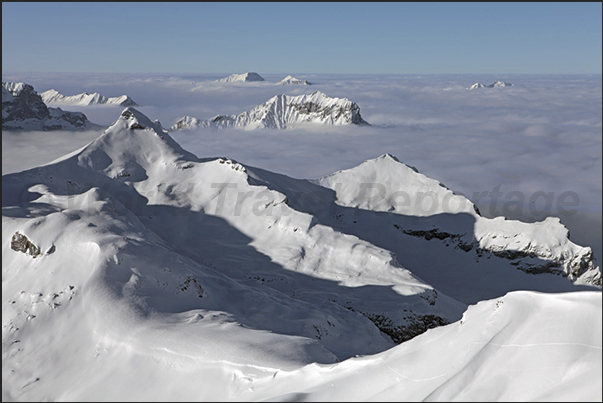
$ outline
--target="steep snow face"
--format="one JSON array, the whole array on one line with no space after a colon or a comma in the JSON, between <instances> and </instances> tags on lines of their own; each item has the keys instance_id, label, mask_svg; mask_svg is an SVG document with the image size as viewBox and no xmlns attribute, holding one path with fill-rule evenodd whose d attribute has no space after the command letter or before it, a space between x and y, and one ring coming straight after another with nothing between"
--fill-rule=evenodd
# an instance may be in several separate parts
<instances>
[{"instance_id":1,"label":"steep snow face","mask_svg":"<svg viewBox=\"0 0 603 403\"><path fill-rule=\"evenodd\" d=\"M288 75L288 76L276 83L276 84L283 85L311 85L311 83L306 80L302 80L298 79L295 78L290 75Z\"/></svg>"},{"instance_id":2,"label":"steep snow face","mask_svg":"<svg viewBox=\"0 0 603 403\"><path fill-rule=\"evenodd\" d=\"M229 83L234 82L251 82L264 81L266 80L257 73L253 72L248 72L241 74L233 74L229 76L222 79L217 80L217 82Z\"/></svg>"},{"instance_id":3,"label":"steep snow face","mask_svg":"<svg viewBox=\"0 0 603 403\"><path fill-rule=\"evenodd\" d=\"M303 123L311 123L337 125L358 124L362 125L369 124L361 117L359 105L345 98L333 98L319 91L315 91L310 94L291 96L280 94L270 99L266 102L250 110L237 115L226 116L220 115L206 121L185 117L172 126L171 130L191 129L197 127L209 127L218 128L235 127L247 129L269 128L274 129L284 129L291 125Z\"/></svg>"},{"instance_id":4,"label":"steep snow face","mask_svg":"<svg viewBox=\"0 0 603 403\"><path fill-rule=\"evenodd\" d=\"M71 96L66 96L53 89L40 93L40 95L43 101L48 105L54 104L67 105L77 105L81 106L96 105L107 105L130 106L135 106L137 105L129 96L125 95L114 97L105 97L96 92L91 94L87 92Z\"/></svg>"},{"instance_id":5,"label":"steep snow face","mask_svg":"<svg viewBox=\"0 0 603 403\"><path fill-rule=\"evenodd\" d=\"M385 154L377 158L366 161L354 168L340 171L317 180L316 183L336 191L338 204L346 206L376 211L384 211L421 217L445 213L468 213L476 216L473 204L463 196L455 194L439 182L420 173L415 168L400 162L396 157L389 154Z\"/></svg>"},{"instance_id":6,"label":"steep snow face","mask_svg":"<svg viewBox=\"0 0 603 403\"><path fill-rule=\"evenodd\" d=\"M45 104L40 96L30 84L20 83L2 82L2 129L14 131L23 130L41 130L45 131L58 130L87 130L101 127L90 122L82 112L68 112L64 111L59 108L48 108Z\"/></svg>"}]
</instances>

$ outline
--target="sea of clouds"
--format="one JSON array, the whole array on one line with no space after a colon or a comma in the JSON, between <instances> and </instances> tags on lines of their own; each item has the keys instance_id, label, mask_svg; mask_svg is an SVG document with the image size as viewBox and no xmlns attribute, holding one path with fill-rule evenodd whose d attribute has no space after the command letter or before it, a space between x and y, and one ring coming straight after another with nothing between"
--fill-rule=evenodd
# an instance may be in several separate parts
<instances>
[{"instance_id":1,"label":"sea of clouds","mask_svg":"<svg viewBox=\"0 0 603 403\"><path fill-rule=\"evenodd\" d=\"M572 241L592 248L601 262L602 170L602 76L597 75L329 75L292 73L262 74L266 82L238 83L215 83L233 72L221 74L120 74L3 73L3 81L27 82L39 93L54 88L66 96L92 91L108 97L129 95L141 106L135 107L168 128L185 115L207 120L219 114L237 114L253 108L278 94L298 95L319 90L332 97L348 98L359 105L362 117L372 125L367 127L346 126L336 127L306 125L282 130L201 129L170 133L185 149L201 157L225 156L243 163L295 177L312 179L355 166L387 152L458 193L462 193L478 205L482 214L489 217L501 215L525 221L538 221L547 216L558 216L569 229ZM47 163L86 144L98 136L97 132L46 132L2 133L2 174ZM124 108L112 106L70 107L62 109L84 112L92 122L109 126ZM312 82L313 86L284 86L274 84L289 74ZM467 90L475 82L490 84L496 80L514 83L512 87Z\"/></svg>"}]
</instances>

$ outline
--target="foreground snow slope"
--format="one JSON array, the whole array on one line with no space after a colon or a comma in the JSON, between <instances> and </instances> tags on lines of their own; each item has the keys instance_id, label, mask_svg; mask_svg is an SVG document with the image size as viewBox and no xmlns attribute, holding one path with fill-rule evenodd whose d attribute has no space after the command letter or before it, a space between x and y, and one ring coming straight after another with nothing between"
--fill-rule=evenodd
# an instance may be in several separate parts
<instances>
[{"instance_id":1,"label":"foreground snow slope","mask_svg":"<svg viewBox=\"0 0 603 403\"><path fill-rule=\"evenodd\" d=\"M300 399L307 393L309 399L407 399L460 396L459 385L469 386L469 398L540 397L547 397L543 388L502 390L493 388L505 366L534 364L533 356L502 354L497 345L532 343L543 337L548 343L541 370L502 379L513 387L527 379L548 388L551 380L586 400L595 400L602 392L593 379L600 379L601 293L594 291L552 295L524 292L503 295L512 290L571 291L597 289L575 284L563 264L557 273L531 274L513 264L547 263L546 256L521 256L516 260L477 251L477 240L468 252L462 237L472 238L476 220L471 207L461 213L409 216L391 211L374 198L357 206L340 189L352 190L355 181L341 177L341 186L328 187L243 165L226 158L199 158L181 148L160 126L133 108L126 108L112 126L89 145L50 164L3 177L2 257L3 261L3 400L227 400ZM357 167L359 176L389 174L407 175L404 181L387 183L387 188L408 185L409 196L419 183L435 192L441 187L387 155ZM567 255L575 257L579 247L556 238ZM548 240L534 229L532 244ZM580 275L600 273L594 265ZM348 394L365 381L361 394ZM469 373L481 375L476 384ZM493 298L468 309L467 305ZM348 389L330 387L336 382Z\"/></svg>"}]
</instances>

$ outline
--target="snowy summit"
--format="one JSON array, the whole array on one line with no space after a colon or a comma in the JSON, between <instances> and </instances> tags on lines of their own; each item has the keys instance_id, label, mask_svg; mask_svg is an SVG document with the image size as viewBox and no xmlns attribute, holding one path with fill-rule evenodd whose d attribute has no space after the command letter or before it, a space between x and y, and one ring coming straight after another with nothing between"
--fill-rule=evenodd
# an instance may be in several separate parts
<instances>
[{"instance_id":1,"label":"snowy summit","mask_svg":"<svg viewBox=\"0 0 603 403\"><path fill-rule=\"evenodd\" d=\"M290 75L288 75L288 76L278 82L277 83L277 84L282 85L311 85L311 83L306 80L303 80L295 78Z\"/></svg>"},{"instance_id":2,"label":"snowy summit","mask_svg":"<svg viewBox=\"0 0 603 403\"><path fill-rule=\"evenodd\" d=\"M117 97L105 97L96 92L91 94L87 92L71 96L66 96L53 89L40 93L40 95L44 102L49 105L55 104L56 105L78 105L82 106L95 105L107 105L130 106L135 106L137 105L129 96L125 95Z\"/></svg>"},{"instance_id":3,"label":"snowy summit","mask_svg":"<svg viewBox=\"0 0 603 403\"><path fill-rule=\"evenodd\" d=\"M489 85L485 85L479 82L474 84L467 89L471 90L481 88L489 88L502 87L506 87L513 86L513 84L512 83L508 83L498 80Z\"/></svg>"},{"instance_id":4,"label":"snowy summit","mask_svg":"<svg viewBox=\"0 0 603 403\"><path fill-rule=\"evenodd\" d=\"M170 130L184 130L199 127L211 127L218 128L235 127L247 129L269 128L274 129L284 129L293 124L306 123L313 123L333 125L342 125L355 124L364 125L369 124L360 116L360 109L357 104L345 98L333 98L319 91L315 91L310 94L295 96L290 96L283 94L275 96L264 103L238 115L219 115L209 120L201 120L187 116L182 118L172 126Z\"/></svg>"},{"instance_id":5,"label":"snowy summit","mask_svg":"<svg viewBox=\"0 0 603 403\"><path fill-rule=\"evenodd\" d=\"M227 77L217 80L217 82L227 83L236 82L251 82L264 81L266 80L257 73L253 72L249 72L241 74L233 74Z\"/></svg>"}]
</instances>

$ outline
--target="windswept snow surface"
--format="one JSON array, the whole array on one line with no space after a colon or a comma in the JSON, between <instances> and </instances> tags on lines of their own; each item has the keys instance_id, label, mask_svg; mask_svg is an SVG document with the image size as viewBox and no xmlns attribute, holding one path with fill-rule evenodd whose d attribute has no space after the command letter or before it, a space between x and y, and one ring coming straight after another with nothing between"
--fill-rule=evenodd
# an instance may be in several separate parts
<instances>
[{"instance_id":1,"label":"windswept snow surface","mask_svg":"<svg viewBox=\"0 0 603 403\"><path fill-rule=\"evenodd\" d=\"M3 401L44 400L215 400L223 401L288 400L554 400L601 401L602 389L600 268L592 263L586 250L568 240L563 226L555 220L529 224L482 218L469 201L428 210L418 201L420 191L433 192L433 199L456 197L450 190L388 154L316 181L301 180L242 164L228 158L200 158L183 149L161 126L134 108L126 108L112 125L86 147L44 166L2 176L3 332ZM383 183L385 193L373 192L354 196L365 183ZM510 243L492 240L522 235L519 249Z\"/></svg>"}]
</instances>

